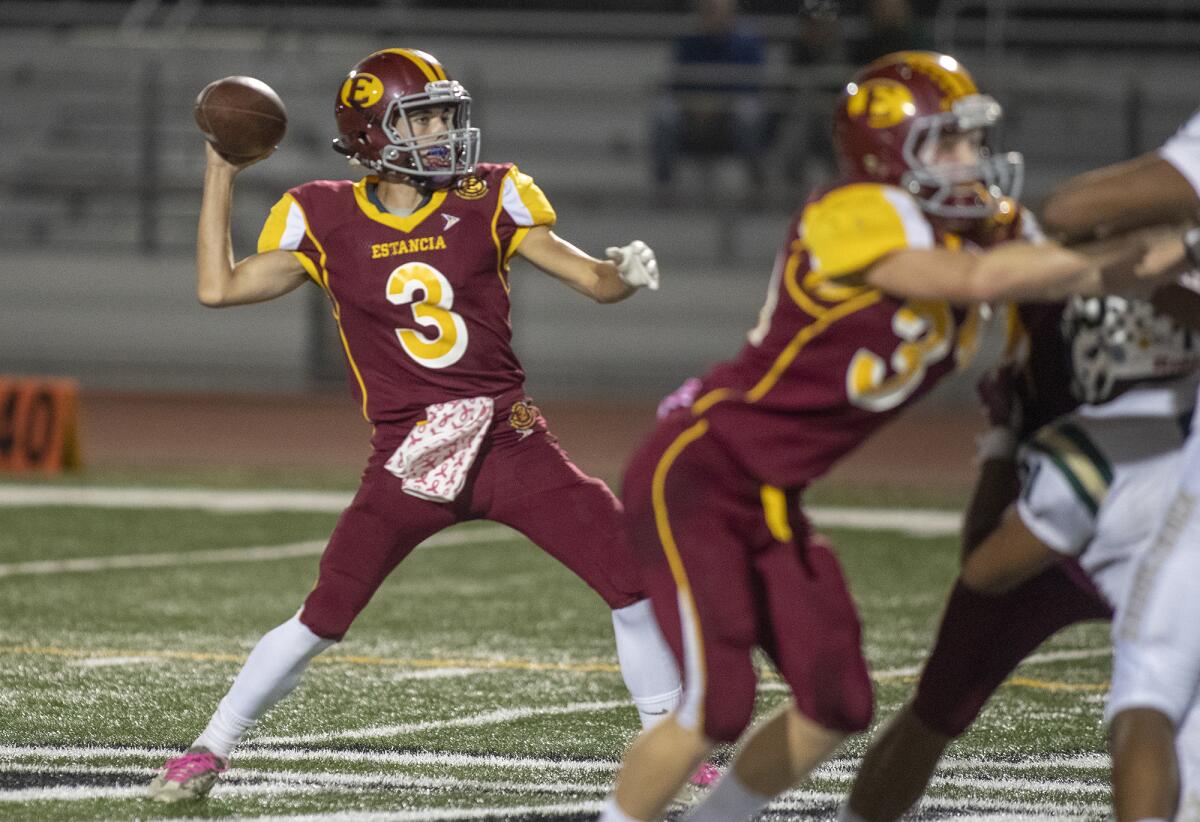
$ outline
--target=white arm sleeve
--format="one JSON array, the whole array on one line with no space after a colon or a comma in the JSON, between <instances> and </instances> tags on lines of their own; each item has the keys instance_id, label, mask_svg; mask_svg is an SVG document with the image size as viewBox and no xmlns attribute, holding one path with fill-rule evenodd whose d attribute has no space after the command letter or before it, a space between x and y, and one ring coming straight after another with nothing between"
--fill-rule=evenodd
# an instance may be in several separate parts
<instances>
[{"instance_id":1,"label":"white arm sleeve","mask_svg":"<svg viewBox=\"0 0 1200 822\"><path fill-rule=\"evenodd\" d=\"M1047 453L1023 446L1020 451L1022 475L1021 492L1017 504L1017 511L1023 523L1035 536L1050 548L1065 555L1079 556L1095 533L1095 515L1068 478Z\"/></svg>"},{"instance_id":2,"label":"white arm sleeve","mask_svg":"<svg viewBox=\"0 0 1200 822\"><path fill-rule=\"evenodd\" d=\"M1200 111L1198 111L1159 149L1159 154L1176 168L1191 184L1200 197Z\"/></svg>"}]
</instances>

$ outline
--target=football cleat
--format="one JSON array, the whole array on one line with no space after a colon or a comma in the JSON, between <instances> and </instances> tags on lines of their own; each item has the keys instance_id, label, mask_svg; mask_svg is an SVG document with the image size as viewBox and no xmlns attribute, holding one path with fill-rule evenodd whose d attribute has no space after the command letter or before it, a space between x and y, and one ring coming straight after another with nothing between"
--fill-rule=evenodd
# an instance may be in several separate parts
<instances>
[{"instance_id":1,"label":"football cleat","mask_svg":"<svg viewBox=\"0 0 1200 822\"><path fill-rule=\"evenodd\" d=\"M162 770L151 782L149 788L149 797L162 802L174 802L182 800L203 798L211 789L221 774L229 769L229 759L217 755L202 747L189 748L182 756L166 761Z\"/></svg>"},{"instance_id":2,"label":"football cleat","mask_svg":"<svg viewBox=\"0 0 1200 822\"><path fill-rule=\"evenodd\" d=\"M710 762L706 762L701 764L689 779L689 785L704 788L710 787L720 778L721 774L718 768Z\"/></svg>"}]
</instances>

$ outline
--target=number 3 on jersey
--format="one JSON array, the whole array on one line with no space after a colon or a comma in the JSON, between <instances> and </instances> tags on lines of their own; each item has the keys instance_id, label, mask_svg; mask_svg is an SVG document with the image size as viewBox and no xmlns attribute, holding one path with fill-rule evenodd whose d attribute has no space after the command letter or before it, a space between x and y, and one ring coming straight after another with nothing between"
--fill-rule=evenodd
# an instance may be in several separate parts
<instances>
[{"instance_id":1,"label":"number 3 on jersey","mask_svg":"<svg viewBox=\"0 0 1200 822\"><path fill-rule=\"evenodd\" d=\"M847 392L850 402L857 406L872 411L881 412L900 406L924 381L927 367L945 358L952 349L956 323L948 303L938 301L910 300L897 310L892 319L893 331L901 341L890 356L892 375L888 375L888 364L883 357L865 348L859 348L851 360L846 377Z\"/></svg>"},{"instance_id":2,"label":"number 3 on jersey","mask_svg":"<svg viewBox=\"0 0 1200 822\"><path fill-rule=\"evenodd\" d=\"M423 366L436 369L445 368L457 362L464 355L468 341L468 333L463 317L451 310L454 299L453 287L441 272L424 263L412 262L397 267L390 275L386 287L386 295L389 302L401 306L408 305L416 323L435 332L432 339L411 329L396 328L396 334L403 349L414 361ZM417 292L424 294L419 301L415 299Z\"/></svg>"}]
</instances>

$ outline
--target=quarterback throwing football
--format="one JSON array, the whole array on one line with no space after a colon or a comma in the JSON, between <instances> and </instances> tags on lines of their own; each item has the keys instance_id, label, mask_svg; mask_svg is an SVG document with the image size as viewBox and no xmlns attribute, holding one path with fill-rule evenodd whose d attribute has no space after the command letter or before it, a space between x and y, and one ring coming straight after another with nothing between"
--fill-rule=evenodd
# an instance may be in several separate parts
<instances>
[{"instance_id":1,"label":"quarterback throwing football","mask_svg":"<svg viewBox=\"0 0 1200 822\"><path fill-rule=\"evenodd\" d=\"M311 281L325 293L338 324L353 392L373 430L373 451L352 504L343 512L320 562L318 580L296 615L262 637L193 747L167 764L151 785L151 795L164 801L201 796L210 790L239 740L263 714L297 685L309 660L340 639L389 573L425 538L457 522L484 518L511 525L579 575L612 609L621 670L645 724L674 707L680 692L678 671L656 627L621 527L619 503L603 483L582 473L561 450L523 388L524 373L511 347L509 263L514 254L600 303L620 301L641 287L658 288L655 254L641 241L608 249L609 260L594 259L552 233L556 213L537 185L512 164L478 163L480 131L470 126L470 96L433 56L413 49L389 49L372 54L353 67L339 89L335 105L339 135L333 147L372 172L358 181L318 180L289 190L270 211L255 254L235 263L229 237L232 187L239 169L209 146L197 249L198 295L206 306L231 306L276 298Z\"/></svg>"}]
</instances>

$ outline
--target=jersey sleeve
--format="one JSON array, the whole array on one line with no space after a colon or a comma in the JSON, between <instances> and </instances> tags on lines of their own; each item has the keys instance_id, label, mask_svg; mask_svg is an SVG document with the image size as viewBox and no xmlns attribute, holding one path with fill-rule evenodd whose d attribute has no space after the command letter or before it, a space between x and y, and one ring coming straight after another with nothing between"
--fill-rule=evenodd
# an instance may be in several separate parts
<instances>
[{"instance_id":1,"label":"jersey sleeve","mask_svg":"<svg viewBox=\"0 0 1200 822\"><path fill-rule=\"evenodd\" d=\"M878 184L860 183L836 188L805 207L801 217L800 234L809 252L809 262L812 272L825 276L839 276L863 270L889 253L906 248L927 249L935 246L934 233L915 200L901 189Z\"/></svg>"},{"instance_id":2,"label":"jersey sleeve","mask_svg":"<svg viewBox=\"0 0 1200 822\"><path fill-rule=\"evenodd\" d=\"M257 249L258 253L279 250L291 251L318 285L322 285L320 271L322 255L314 239L305 213L299 202L293 194L287 192L271 209L259 237Z\"/></svg>"},{"instance_id":3,"label":"jersey sleeve","mask_svg":"<svg viewBox=\"0 0 1200 822\"><path fill-rule=\"evenodd\" d=\"M1017 507L1018 513L1026 527L1045 544L1059 553L1078 556L1094 535L1098 511L1112 481L1110 464L1081 430L1070 422L1049 425L1039 431L1022 446L1019 456L1022 474L1022 485Z\"/></svg>"},{"instance_id":4,"label":"jersey sleeve","mask_svg":"<svg viewBox=\"0 0 1200 822\"><path fill-rule=\"evenodd\" d=\"M1200 198L1200 111L1197 111L1162 147L1159 152L1161 156L1175 167L1189 182Z\"/></svg>"},{"instance_id":5,"label":"jersey sleeve","mask_svg":"<svg viewBox=\"0 0 1200 822\"><path fill-rule=\"evenodd\" d=\"M531 228L542 225L549 227L556 223L556 213L545 195L529 175L523 173L514 165L508 171L501 182L500 210L497 228L509 236L505 253L506 261L515 252Z\"/></svg>"}]
</instances>

